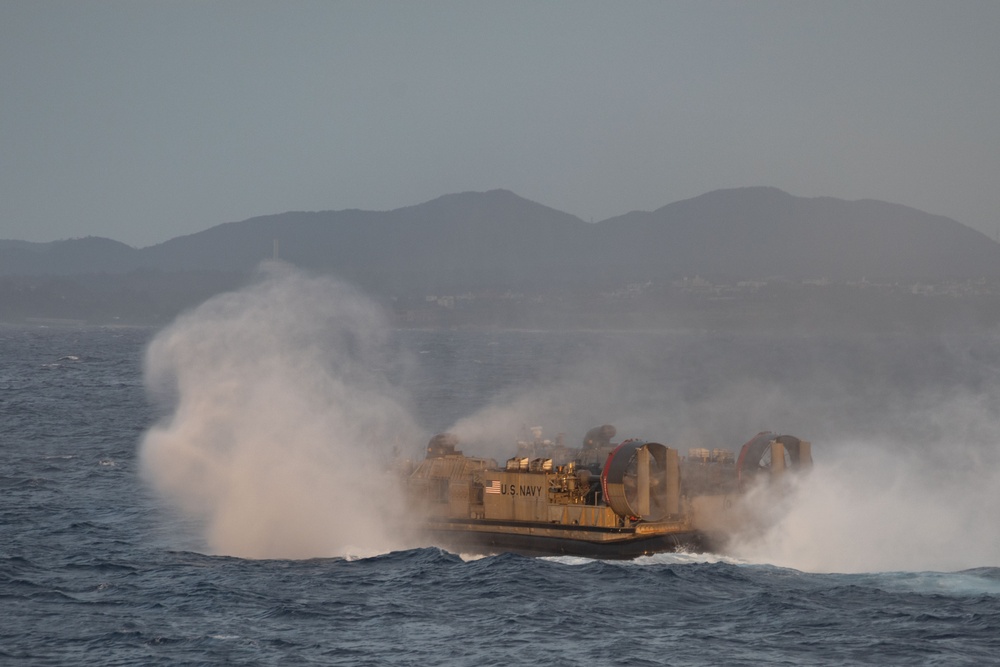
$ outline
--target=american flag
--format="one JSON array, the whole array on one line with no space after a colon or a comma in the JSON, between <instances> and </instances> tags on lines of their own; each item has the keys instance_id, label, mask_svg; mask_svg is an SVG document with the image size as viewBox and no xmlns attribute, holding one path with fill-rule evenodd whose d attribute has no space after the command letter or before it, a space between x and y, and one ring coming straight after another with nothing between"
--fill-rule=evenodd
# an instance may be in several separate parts
<instances>
[{"instance_id":1,"label":"american flag","mask_svg":"<svg viewBox=\"0 0 1000 667\"><path fill-rule=\"evenodd\" d=\"M501 485L500 480L492 480L488 485L484 486L485 493L490 494L501 494Z\"/></svg>"}]
</instances>

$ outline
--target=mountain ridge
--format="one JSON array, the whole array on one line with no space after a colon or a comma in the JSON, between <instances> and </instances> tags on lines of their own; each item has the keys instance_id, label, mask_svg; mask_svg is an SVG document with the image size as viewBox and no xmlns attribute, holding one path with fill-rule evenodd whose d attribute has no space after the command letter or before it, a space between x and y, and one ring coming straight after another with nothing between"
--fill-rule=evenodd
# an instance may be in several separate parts
<instances>
[{"instance_id":1,"label":"mountain ridge","mask_svg":"<svg viewBox=\"0 0 1000 667\"><path fill-rule=\"evenodd\" d=\"M0 275L79 275L91 273L126 273L137 270L247 272L272 255L277 240L280 257L305 269L333 273L380 293L595 288L645 281L663 282L694 274L732 280L782 276L791 279L922 281L1000 277L1000 245L985 235L951 219L879 200L846 200L829 197L798 197L768 185L712 191L648 211L634 211L593 223L502 189L447 194L425 202L386 211L353 209L285 212L228 222L139 249L100 236L41 243L0 240Z\"/></svg>"}]
</instances>

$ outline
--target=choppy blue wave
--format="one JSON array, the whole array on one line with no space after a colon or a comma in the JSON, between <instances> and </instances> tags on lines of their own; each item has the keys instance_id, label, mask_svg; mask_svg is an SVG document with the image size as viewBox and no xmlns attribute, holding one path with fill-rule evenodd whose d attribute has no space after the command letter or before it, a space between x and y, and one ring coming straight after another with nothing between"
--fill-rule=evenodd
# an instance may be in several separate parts
<instances>
[{"instance_id":1,"label":"choppy blue wave","mask_svg":"<svg viewBox=\"0 0 1000 667\"><path fill-rule=\"evenodd\" d=\"M242 664L356 664L505 665L514 663L648 665L673 664L990 664L1000 646L1000 569L988 568L950 574L815 575L770 567L716 562L677 562L667 555L635 563L566 561L503 555L468 561L437 549L421 549L360 560L250 561L180 552L141 552L126 560L78 554L55 568L20 557L5 557L0 565L4 626L0 633L1 657L31 659L40 663L161 664L195 663Z\"/></svg>"},{"instance_id":2,"label":"choppy blue wave","mask_svg":"<svg viewBox=\"0 0 1000 667\"><path fill-rule=\"evenodd\" d=\"M464 665L865 664L995 664L1000 654L1000 569L989 565L957 572L879 572L856 574L816 574L704 555L664 554L624 563L505 555L477 558L427 547L362 559L252 560L206 555L195 530L157 504L137 476L136 442L156 416L144 397L141 378L141 351L153 332L139 329L39 329L0 327L0 396L4 428L0 471L0 662L7 664L181 665L185 664ZM528 367L521 340L507 350L481 347L467 361L504 367L505 354ZM458 345L421 332L412 334L419 347ZM464 373L452 365L434 370L461 384ZM456 410L451 387L441 399L442 410ZM478 394L466 383L465 402Z\"/></svg>"}]
</instances>

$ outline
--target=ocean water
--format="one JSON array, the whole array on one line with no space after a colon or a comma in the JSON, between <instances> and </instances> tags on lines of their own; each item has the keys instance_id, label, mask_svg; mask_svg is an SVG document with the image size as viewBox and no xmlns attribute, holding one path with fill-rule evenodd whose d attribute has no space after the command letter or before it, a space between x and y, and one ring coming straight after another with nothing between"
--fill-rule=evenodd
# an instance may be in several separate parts
<instances>
[{"instance_id":1,"label":"ocean water","mask_svg":"<svg viewBox=\"0 0 1000 667\"><path fill-rule=\"evenodd\" d=\"M732 554L663 554L628 562L454 554L429 546L356 552L331 542L326 552L291 558L249 558L206 533L205 515L185 510L143 462L144 440L154 425L181 419L170 399L155 398L144 386L144 353L161 332L139 328L51 328L0 326L0 663L34 665L318 664L323 665L646 665L997 664L1000 654L1000 555L995 478L1000 338L988 332L964 337L858 336L853 339L698 332L390 332L387 344L406 361L383 369L422 437L458 425L483 438L484 424L516 425L517 410L574 441L593 425L615 423L621 436L642 435L665 442L737 446L765 427L812 439L818 477L768 539ZM875 491L835 485L864 482L850 465L873 453L878 462L902 461ZM307 511L322 514L359 509L316 506ZM403 454L420 455L425 439Z\"/></svg>"}]
</instances>

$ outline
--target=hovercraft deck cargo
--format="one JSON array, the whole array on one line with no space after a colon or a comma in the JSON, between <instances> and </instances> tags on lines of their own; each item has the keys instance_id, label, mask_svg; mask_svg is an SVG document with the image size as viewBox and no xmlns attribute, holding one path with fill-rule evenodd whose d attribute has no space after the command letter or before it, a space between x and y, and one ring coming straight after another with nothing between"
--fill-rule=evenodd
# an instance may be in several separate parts
<instances>
[{"instance_id":1,"label":"hovercraft deck cargo","mask_svg":"<svg viewBox=\"0 0 1000 667\"><path fill-rule=\"evenodd\" d=\"M518 454L501 467L492 459L470 457L457 450L457 437L441 433L430 440L426 457L408 477L409 497L422 516L426 532L436 544L451 549L481 553L515 552L530 555L571 555L622 560L664 551L720 549L734 532L748 526L743 498L751 485L774 482L791 472L811 466L811 444L792 436L761 432L742 447L738 457L726 450L690 449L683 459L677 450L659 443L636 439L612 443L616 430L608 424L589 431L580 450L567 449L560 436L555 442L541 439L540 429L533 429L534 437L518 441Z\"/></svg>"}]
</instances>

